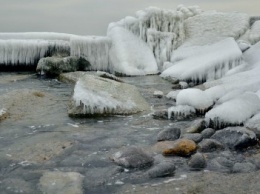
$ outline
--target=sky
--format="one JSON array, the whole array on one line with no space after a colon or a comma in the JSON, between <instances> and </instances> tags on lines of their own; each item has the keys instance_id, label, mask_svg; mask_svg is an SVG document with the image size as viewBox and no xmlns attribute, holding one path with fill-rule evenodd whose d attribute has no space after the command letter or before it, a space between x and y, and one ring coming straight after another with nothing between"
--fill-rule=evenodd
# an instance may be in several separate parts
<instances>
[{"instance_id":1,"label":"sky","mask_svg":"<svg viewBox=\"0 0 260 194\"><path fill-rule=\"evenodd\" d=\"M176 9L177 5L182 4L186 6L196 5L200 6L202 10L216 10L225 12L236 11L243 12L252 15L260 15L260 0L1 0L0 11L0 32L58 32L82 35L106 35L107 25L112 22L117 21L129 15L134 16L136 11L144 9L150 6L154 6L167 9Z\"/></svg>"}]
</instances>

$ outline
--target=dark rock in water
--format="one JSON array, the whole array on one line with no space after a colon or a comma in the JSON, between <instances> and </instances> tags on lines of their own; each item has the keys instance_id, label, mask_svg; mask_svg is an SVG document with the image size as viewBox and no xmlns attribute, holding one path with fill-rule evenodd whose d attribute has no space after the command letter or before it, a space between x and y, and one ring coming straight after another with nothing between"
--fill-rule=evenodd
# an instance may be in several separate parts
<instances>
[{"instance_id":1,"label":"dark rock in water","mask_svg":"<svg viewBox=\"0 0 260 194\"><path fill-rule=\"evenodd\" d=\"M245 163L235 163L233 167L232 172L237 173L244 173L253 172L257 170L256 166L254 164L247 162Z\"/></svg>"},{"instance_id":2,"label":"dark rock in water","mask_svg":"<svg viewBox=\"0 0 260 194\"><path fill-rule=\"evenodd\" d=\"M216 158L215 158L209 161L207 166L209 170L217 171L222 172L231 172L232 170L232 168L234 164L232 161L224 157L218 157Z\"/></svg>"},{"instance_id":3,"label":"dark rock in water","mask_svg":"<svg viewBox=\"0 0 260 194\"><path fill-rule=\"evenodd\" d=\"M215 132L215 130L211 128L206 128L208 129L204 129L201 133L202 137L205 138L210 138Z\"/></svg>"},{"instance_id":4,"label":"dark rock in water","mask_svg":"<svg viewBox=\"0 0 260 194\"><path fill-rule=\"evenodd\" d=\"M157 137L157 141L163 141L170 140L172 141L178 139L180 137L180 133L181 133L179 128L170 128L163 130L160 132L159 133Z\"/></svg>"},{"instance_id":5,"label":"dark rock in water","mask_svg":"<svg viewBox=\"0 0 260 194\"><path fill-rule=\"evenodd\" d=\"M207 163L206 165L206 160L203 154L199 153L195 153L197 154L192 155L189 161L188 162L189 167L193 170L200 170L206 167Z\"/></svg>"},{"instance_id":6,"label":"dark rock in water","mask_svg":"<svg viewBox=\"0 0 260 194\"><path fill-rule=\"evenodd\" d=\"M202 139L203 139L201 134L199 133L188 133L181 136L181 137L185 139L189 139L192 140L196 143L198 143L202 141Z\"/></svg>"},{"instance_id":7,"label":"dark rock in water","mask_svg":"<svg viewBox=\"0 0 260 194\"><path fill-rule=\"evenodd\" d=\"M168 119L168 112L165 108L164 110L159 110L154 112L153 114L153 118L156 119Z\"/></svg>"},{"instance_id":8,"label":"dark rock in water","mask_svg":"<svg viewBox=\"0 0 260 194\"><path fill-rule=\"evenodd\" d=\"M212 152L218 150L223 150L224 148L224 147L219 141L212 139L204 139L200 144L199 142L198 147L199 151L204 152Z\"/></svg>"},{"instance_id":9,"label":"dark rock in water","mask_svg":"<svg viewBox=\"0 0 260 194\"><path fill-rule=\"evenodd\" d=\"M153 157L152 157L146 152L142 149L137 147L132 146L134 147L129 147L124 150L117 152L111 156L111 160L115 162L117 164L126 168L140 168L147 167L152 165L154 161Z\"/></svg>"},{"instance_id":10,"label":"dark rock in water","mask_svg":"<svg viewBox=\"0 0 260 194\"><path fill-rule=\"evenodd\" d=\"M102 71L97 71L97 75L100 77L106 78L109 79L120 82L125 82L123 80L119 78L112 74Z\"/></svg>"},{"instance_id":11,"label":"dark rock in water","mask_svg":"<svg viewBox=\"0 0 260 194\"><path fill-rule=\"evenodd\" d=\"M152 168L147 171L148 176L151 178L163 177L170 176L174 174L176 168L174 164L175 163L167 162L164 162L160 163L156 165Z\"/></svg>"},{"instance_id":12,"label":"dark rock in water","mask_svg":"<svg viewBox=\"0 0 260 194\"><path fill-rule=\"evenodd\" d=\"M171 148L167 149L166 149L163 151L163 155L168 156L174 155L179 156L189 156L195 152L197 148L196 143L194 141L186 139L180 139L175 141Z\"/></svg>"},{"instance_id":13,"label":"dark rock in water","mask_svg":"<svg viewBox=\"0 0 260 194\"><path fill-rule=\"evenodd\" d=\"M205 127L206 123L204 119L198 119L194 121L193 121L190 127L185 129L186 132L189 133L200 133L204 128L205 130Z\"/></svg>"},{"instance_id":14,"label":"dark rock in water","mask_svg":"<svg viewBox=\"0 0 260 194\"><path fill-rule=\"evenodd\" d=\"M179 84L174 84L172 87L172 89L182 89L181 85Z\"/></svg>"},{"instance_id":15,"label":"dark rock in water","mask_svg":"<svg viewBox=\"0 0 260 194\"><path fill-rule=\"evenodd\" d=\"M257 142L255 133L243 127L229 127L222 130L216 132L211 138L216 140L227 146L228 148L233 149L238 149L245 148L249 146L255 145L256 143Z\"/></svg>"},{"instance_id":16,"label":"dark rock in water","mask_svg":"<svg viewBox=\"0 0 260 194\"><path fill-rule=\"evenodd\" d=\"M90 64L85 58L79 57L69 56L71 57L66 57L62 58L58 57L48 57L40 59L40 60L38 63L36 70L38 73L43 75L44 74L52 76L55 76L60 74L64 72L72 72L80 70L84 70L88 69L91 65Z\"/></svg>"}]
</instances>

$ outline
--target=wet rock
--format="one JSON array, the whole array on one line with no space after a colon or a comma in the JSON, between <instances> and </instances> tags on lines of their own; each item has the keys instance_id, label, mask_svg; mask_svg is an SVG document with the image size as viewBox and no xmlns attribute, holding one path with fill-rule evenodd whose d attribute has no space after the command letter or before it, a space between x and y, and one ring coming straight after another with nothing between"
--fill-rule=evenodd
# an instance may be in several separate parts
<instances>
[{"instance_id":1,"label":"wet rock","mask_svg":"<svg viewBox=\"0 0 260 194\"><path fill-rule=\"evenodd\" d=\"M193 140L195 143L198 143L202 141L202 139L203 139L201 134L199 133L186 133L188 134L183 134L181 137L185 139Z\"/></svg>"},{"instance_id":2,"label":"wet rock","mask_svg":"<svg viewBox=\"0 0 260 194\"><path fill-rule=\"evenodd\" d=\"M39 74L43 75L44 74L52 76L55 76L60 74L64 72L72 72L80 70L85 70L90 67L90 63L84 58L80 57L71 56L62 58L58 57L48 57L40 59L40 60L38 63L36 70Z\"/></svg>"},{"instance_id":3,"label":"wet rock","mask_svg":"<svg viewBox=\"0 0 260 194\"><path fill-rule=\"evenodd\" d=\"M256 166L254 164L247 162L245 163L235 163L233 167L232 172L237 173L244 173L253 172L257 170Z\"/></svg>"},{"instance_id":4,"label":"wet rock","mask_svg":"<svg viewBox=\"0 0 260 194\"><path fill-rule=\"evenodd\" d=\"M179 128L170 128L163 130L160 132L159 133L157 136L157 141L164 141L168 140L172 141L178 139L180 137L180 133L181 133Z\"/></svg>"},{"instance_id":5,"label":"wet rock","mask_svg":"<svg viewBox=\"0 0 260 194\"><path fill-rule=\"evenodd\" d=\"M156 165L147 171L148 176L151 178L163 177L170 176L174 174L176 168L174 164L175 163L167 162L163 162L161 163L160 163Z\"/></svg>"},{"instance_id":6,"label":"wet rock","mask_svg":"<svg viewBox=\"0 0 260 194\"><path fill-rule=\"evenodd\" d=\"M195 142L191 140L185 139L180 139L175 141L172 147L163 151L163 155L168 156L172 155L183 156L188 156L192 154L196 151L197 147Z\"/></svg>"},{"instance_id":7,"label":"wet rock","mask_svg":"<svg viewBox=\"0 0 260 194\"><path fill-rule=\"evenodd\" d=\"M206 167L207 163L206 165L206 160L203 154L199 153L195 153L197 154L192 155L189 161L188 162L189 167L193 170L200 170Z\"/></svg>"},{"instance_id":8,"label":"wet rock","mask_svg":"<svg viewBox=\"0 0 260 194\"><path fill-rule=\"evenodd\" d=\"M208 165L208 169L210 170L222 172L231 172L232 170L232 168L234 164L232 161L224 157L219 157L215 158L209 161L207 167Z\"/></svg>"},{"instance_id":9,"label":"wet rock","mask_svg":"<svg viewBox=\"0 0 260 194\"><path fill-rule=\"evenodd\" d=\"M256 169L260 169L260 153L253 155L251 159L250 158L250 162L251 162L258 168Z\"/></svg>"},{"instance_id":10,"label":"wet rock","mask_svg":"<svg viewBox=\"0 0 260 194\"><path fill-rule=\"evenodd\" d=\"M162 141L158 142L154 145L152 149L155 153L161 154L165 151L163 150L167 150L173 148L175 145L175 141Z\"/></svg>"},{"instance_id":11,"label":"wet rock","mask_svg":"<svg viewBox=\"0 0 260 194\"><path fill-rule=\"evenodd\" d=\"M153 157L142 149L137 147L132 146L134 147L129 147L121 151L117 152L109 158L117 164L126 168L141 168L145 167L150 166L152 165L154 161Z\"/></svg>"},{"instance_id":12,"label":"wet rock","mask_svg":"<svg viewBox=\"0 0 260 194\"><path fill-rule=\"evenodd\" d=\"M74 93L70 103L68 112L69 116L77 117L81 116L88 117L92 116L121 115L126 115L133 114L150 109L150 106L142 96L136 87L125 83L122 83L108 79L86 74L82 77L79 80L76 84L74 89Z\"/></svg>"},{"instance_id":13,"label":"wet rock","mask_svg":"<svg viewBox=\"0 0 260 194\"><path fill-rule=\"evenodd\" d=\"M125 82L123 80L112 74L102 71L97 71L97 75L100 77L104 78L109 79L120 82Z\"/></svg>"},{"instance_id":14,"label":"wet rock","mask_svg":"<svg viewBox=\"0 0 260 194\"><path fill-rule=\"evenodd\" d=\"M0 181L0 193L2 194L25 193L27 194L31 193L35 193L35 190L33 189L33 185L29 182L19 178L8 178Z\"/></svg>"},{"instance_id":15,"label":"wet rock","mask_svg":"<svg viewBox=\"0 0 260 194\"><path fill-rule=\"evenodd\" d=\"M184 81L180 82L179 83L180 87L181 85L181 89L185 89L189 87L188 83L186 82L182 82Z\"/></svg>"},{"instance_id":16,"label":"wet rock","mask_svg":"<svg viewBox=\"0 0 260 194\"><path fill-rule=\"evenodd\" d=\"M40 179L40 189L43 193L54 194L72 194L70 193L77 194L83 194L83 186L82 188L83 177L81 174L74 172L60 172L56 171L58 172L48 172L44 173L42 177Z\"/></svg>"},{"instance_id":17,"label":"wet rock","mask_svg":"<svg viewBox=\"0 0 260 194\"><path fill-rule=\"evenodd\" d=\"M181 89L182 89L181 85L179 84L173 84L172 89L176 90Z\"/></svg>"},{"instance_id":18,"label":"wet rock","mask_svg":"<svg viewBox=\"0 0 260 194\"><path fill-rule=\"evenodd\" d=\"M243 127L229 127L222 130L216 132L211 138L216 140L227 146L228 148L232 149L236 149L245 148L252 145L256 144L256 137L255 133Z\"/></svg>"},{"instance_id":19,"label":"wet rock","mask_svg":"<svg viewBox=\"0 0 260 194\"><path fill-rule=\"evenodd\" d=\"M165 94L161 91L154 91L154 92L153 96L158 98L162 98L164 95Z\"/></svg>"},{"instance_id":20,"label":"wet rock","mask_svg":"<svg viewBox=\"0 0 260 194\"><path fill-rule=\"evenodd\" d=\"M179 82L180 81L176 78L170 76L163 78L165 79L173 84L178 84Z\"/></svg>"},{"instance_id":21,"label":"wet rock","mask_svg":"<svg viewBox=\"0 0 260 194\"><path fill-rule=\"evenodd\" d=\"M206 123L204 119L198 119L194 121L193 121L190 127L185 129L186 132L189 133L200 133L204 128L205 130L205 127Z\"/></svg>"},{"instance_id":22,"label":"wet rock","mask_svg":"<svg viewBox=\"0 0 260 194\"><path fill-rule=\"evenodd\" d=\"M202 137L205 139L206 138L210 138L215 132L215 130L211 128L208 128L204 129L201 133Z\"/></svg>"},{"instance_id":23,"label":"wet rock","mask_svg":"<svg viewBox=\"0 0 260 194\"><path fill-rule=\"evenodd\" d=\"M8 117L8 113L6 109L4 108L2 109L0 109L0 121L4 120Z\"/></svg>"},{"instance_id":24,"label":"wet rock","mask_svg":"<svg viewBox=\"0 0 260 194\"><path fill-rule=\"evenodd\" d=\"M158 110L154 112L153 113L152 115L154 119L168 119L168 110L164 109L165 110Z\"/></svg>"},{"instance_id":25,"label":"wet rock","mask_svg":"<svg viewBox=\"0 0 260 194\"><path fill-rule=\"evenodd\" d=\"M223 150L224 148L224 147L219 141L212 139L204 139L203 141L198 144L198 150L201 152L212 152L218 150Z\"/></svg>"}]
</instances>

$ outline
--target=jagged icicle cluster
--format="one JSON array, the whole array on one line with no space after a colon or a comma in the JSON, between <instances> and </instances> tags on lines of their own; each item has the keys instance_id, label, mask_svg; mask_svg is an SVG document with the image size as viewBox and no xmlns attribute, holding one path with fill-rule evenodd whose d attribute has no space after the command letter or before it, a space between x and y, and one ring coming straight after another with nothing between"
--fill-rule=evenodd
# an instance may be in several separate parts
<instances>
[{"instance_id":1,"label":"jagged icicle cluster","mask_svg":"<svg viewBox=\"0 0 260 194\"><path fill-rule=\"evenodd\" d=\"M88 36L86 37L78 36L74 36L70 39L71 55L74 56L81 56L86 57L86 59L90 62L92 71L93 70L95 70L110 71L109 60L109 53L111 45L111 39L107 37Z\"/></svg>"},{"instance_id":2,"label":"jagged icicle cluster","mask_svg":"<svg viewBox=\"0 0 260 194\"><path fill-rule=\"evenodd\" d=\"M68 42L64 41L56 41L36 40L0 40L0 64L5 65L35 65L38 61L39 59L56 52L69 52L69 46Z\"/></svg>"}]
</instances>

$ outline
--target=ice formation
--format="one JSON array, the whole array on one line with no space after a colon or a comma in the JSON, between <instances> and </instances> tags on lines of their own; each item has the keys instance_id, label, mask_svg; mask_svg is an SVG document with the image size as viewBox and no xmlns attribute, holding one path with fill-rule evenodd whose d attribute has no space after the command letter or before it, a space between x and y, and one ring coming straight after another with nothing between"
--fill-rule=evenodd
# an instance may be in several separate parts
<instances>
[{"instance_id":1,"label":"ice formation","mask_svg":"<svg viewBox=\"0 0 260 194\"><path fill-rule=\"evenodd\" d=\"M177 95L178 95L181 90L177 90L169 92L166 96L166 98L176 100Z\"/></svg>"},{"instance_id":2,"label":"ice formation","mask_svg":"<svg viewBox=\"0 0 260 194\"><path fill-rule=\"evenodd\" d=\"M171 119L172 115L174 117L183 117L185 118L190 115L195 113L197 111L194 109L195 108L187 105L179 105L177 106L173 106L169 108L168 109L168 119Z\"/></svg>"},{"instance_id":3,"label":"ice formation","mask_svg":"<svg viewBox=\"0 0 260 194\"><path fill-rule=\"evenodd\" d=\"M244 123L244 126L251 129L255 129L260 130L260 113L257 114Z\"/></svg>"},{"instance_id":4,"label":"ice formation","mask_svg":"<svg viewBox=\"0 0 260 194\"><path fill-rule=\"evenodd\" d=\"M240 39L248 42L252 44L254 44L260 41L260 21L255 21L251 28L252 29L247 30L247 31Z\"/></svg>"},{"instance_id":5,"label":"ice formation","mask_svg":"<svg viewBox=\"0 0 260 194\"><path fill-rule=\"evenodd\" d=\"M70 40L71 55L74 56L79 56L77 57L83 56L90 62L91 66L91 70L95 70L108 71L111 69L109 65L109 53L111 45L111 39L107 37L87 36L88 37L78 36L72 36Z\"/></svg>"},{"instance_id":6,"label":"ice formation","mask_svg":"<svg viewBox=\"0 0 260 194\"><path fill-rule=\"evenodd\" d=\"M207 121L208 124L211 124L215 126L215 128L219 128L223 126L224 125L238 125L242 124L247 120L256 114L260 109L260 100L258 96L256 94L248 92L224 103L213 108L213 109L206 113L205 117Z\"/></svg>"},{"instance_id":7,"label":"ice formation","mask_svg":"<svg viewBox=\"0 0 260 194\"><path fill-rule=\"evenodd\" d=\"M185 26L186 38L185 43L181 46L188 46L205 45L214 43L228 37L234 37L232 38L237 39L244 34L249 27L249 16L246 14L234 12L232 13L224 13L213 11L208 11L193 17L191 17L185 21Z\"/></svg>"},{"instance_id":8,"label":"ice formation","mask_svg":"<svg viewBox=\"0 0 260 194\"><path fill-rule=\"evenodd\" d=\"M181 45L185 39L184 22L187 18L192 17L202 12L198 6L185 7L182 5L178 6L176 11L156 8L157 7L150 7L144 10L136 12L136 17L127 17L119 21L120 22L110 24L110 28L115 26L119 26L123 27L142 39L143 41L147 43L154 54L159 68L161 71L163 63L170 60L171 55L172 51Z\"/></svg>"},{"instance_id":9,"label":"ice formation","mask_svg":"<svg viewBox=\"0 0 260 194\"><path fill-rule=\"evenodd\" d=\"M112 66L111 67L111 71L119 74L128 75L140 75L155 74L159 71L153 54L149 47L147 46L145 42L136 36L131 32L121 27L115 26L110 28L108 35L112 40L112 46L110 50L110 58Z\"/></svg>"},{"instance_id":10,"label":"ice formation","mask_svg":"<svg viewBox=\"0 0 260 194\"><path fill-rule=\"evenodd\" d=\"M180 80L189 81L199 83L220 78L224 76L229 70L241 64L242 53L237 44L233 38L228 38L209 46L204 46L204 52L199 53L181 61L175 64L162 72L161 76L165 78L170 76L176 78Z\"/></svg>"},{"instance_id":11,"label":"ice formation","mask_svg":"<svg viewBox=\"0 0 260 194\"><path fill-rule=\"evenodd\" d=\"M200 111L202 112L206 110L213 105L214 102L213 101L206 93L198 89L192 88L190 89L185 89L179 92L176 99L176 104L179 105L187 105L193 107L198 111Z\"/></svg>"},{"instance_id":12,"label":"ice formation","mask_svg":"<svg viewBox=\"0 0 260 194\"><path fill-rule=\"evenodd\" d=\"M0 64L5 65L36 65L39 59L51 54L51 53L69 51L69 43L65 41L56 41L36 40L17 40L13 39L15 40L0 40Z\"/></svg>"}]
</instances>

